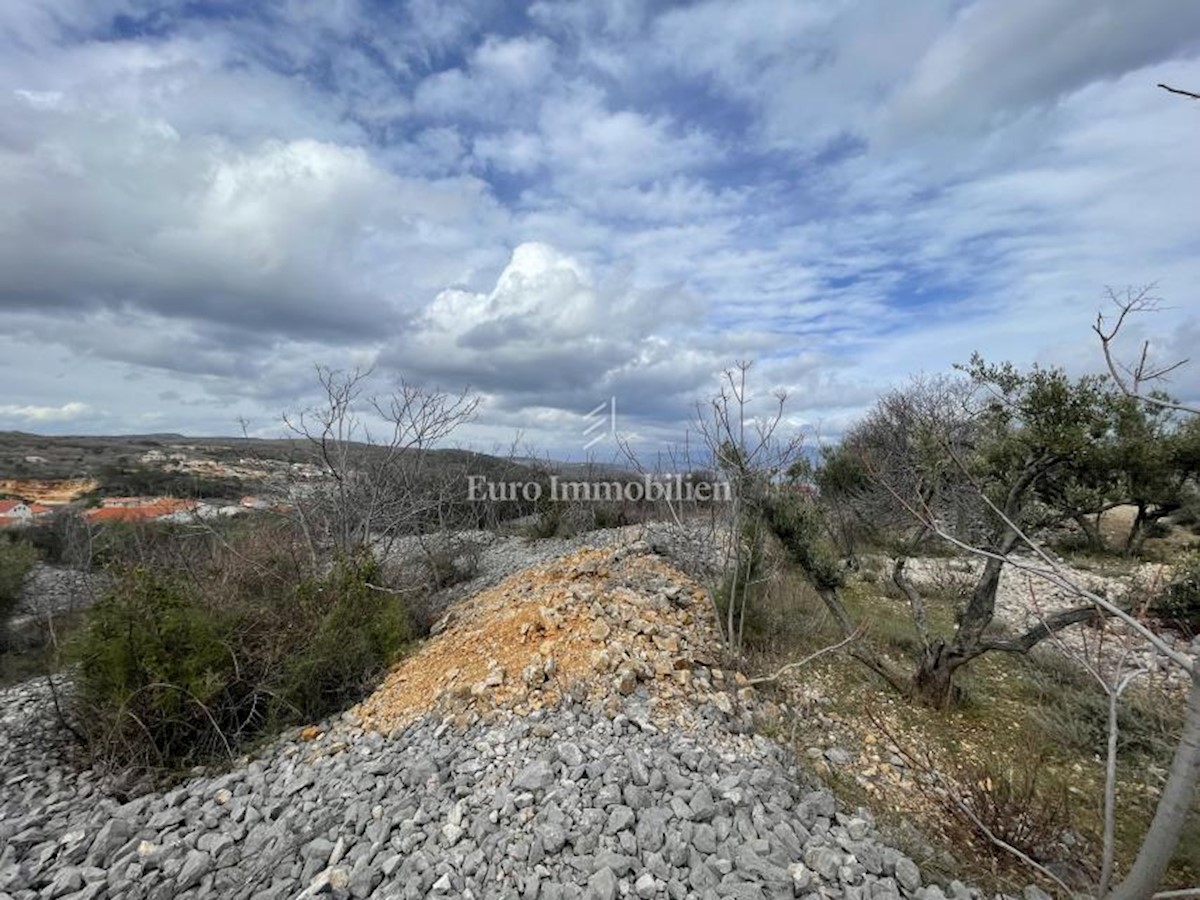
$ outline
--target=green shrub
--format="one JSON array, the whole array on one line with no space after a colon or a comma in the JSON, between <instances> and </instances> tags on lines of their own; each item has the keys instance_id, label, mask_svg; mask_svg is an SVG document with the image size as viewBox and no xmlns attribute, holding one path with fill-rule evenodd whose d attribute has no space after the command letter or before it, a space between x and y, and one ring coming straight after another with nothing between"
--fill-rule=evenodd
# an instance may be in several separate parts
<instances>
[{"instance_id":1,"label":"green shrub","mask_svg":"<svg viewBox=\"0 0 1200 900\"><path fill-rule=\"evenodd\" d=\"M793 560L811 580L818 590L834 589L842 586L845 574L829 546L827 531L820 508L809 499L790 495L776 495L765 506L765 520Z\"/></svg>"},{"instance_id":2,"label":"green shrub","mask_svg":"<svg viewBox=\"0 0 1200 900\"><path fill-rule=\"evenodd\" d=\"M414 637L406 609L396 596L372 587L379 569L372 559L354 561L339 561L325 579L300 584L296 597L304 619L316 623L310 638L288 658L278 699L285 706L280 711L284 718L305 721L319 718L360 696Z\"/></svg>"},{"instance_id":3,"label":"green shrub","mask_svg":"<svg viewBox=\"0 0 1200 900\"><path fill-rule=\"evenodd\" d=\"M144 751L152 751L158 764L187 763L214 753L232 724L239 706L228 693L236 677L236 659L229 644L232 622L201 603L192 582L175 575L139 568L126 572L116 587L92 609L87 626L75 649L80 666L80 701L86 705L93 743L120 757L143 757Z\"/></svg>"},{"instance_id":4,"label":"green shrub","mask_svg":"<svg viewBox=\"0 0 1200 900\"><path fill-rule=\"evenodd\" d=\"M1091 677L1072 661L1052 652L1045 652L1021 661L1023 689L1031 701L1030 718L1052 743L1090 755L1104 753L1108 731L1108 698ZM1168 702L1132 689L1124 695L1118 707L1119 749L1121 753L1143 758L1161 760L1169 757L1179 726L1178 719Z\"/></svg>"},{"instance_id":5,"label":"green shrub","mask_svg":"<svg viewBox=\"0 0 1200 900\"><path fill-rule=\"evenodd\" d=\"M36 550L27 541L14 539L7 535L0 535L0 652L4 652L8 647L7 624L15 609L24 580L37 558Z\"/></svg>"},{"instance_id":6,"label":"green shrub","mask_svg":"<svg viewBox=\"0 0 1200 900\"><path fill-rule=\"evenodd\" d=\"M224 756L280 726L319 719L359 697L413 639L408 610L396 594L378 587L378 567L372 558L342 559L322 571L296 552L283 529L229 534L206 544L187 544L192 556L187 564L162 562L160 553L155 565L131 565L115 570L116 584L89 613L87 623L73 642L70 655L79 665L77 721L97 759L121 766L180 767Z\"/></svg>"},{"instance_id":7,"label":"green shrub","mask_svg":"<svg viewBox=\"0 0 1200 900\"><path fill-rule=\"evenodd\" d=\"M1171 627L1176 628L1191 636L1200 634L1200 554L1193 554L1180 565L1172 579L1152 603L1151 611Z\"/></svg>"}]
</instances>

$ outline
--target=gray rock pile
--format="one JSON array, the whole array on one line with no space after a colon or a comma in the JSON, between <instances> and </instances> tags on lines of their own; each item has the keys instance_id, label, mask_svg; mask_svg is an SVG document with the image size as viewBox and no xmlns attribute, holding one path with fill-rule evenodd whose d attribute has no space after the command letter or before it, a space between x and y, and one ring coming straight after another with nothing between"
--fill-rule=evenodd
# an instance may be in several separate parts
<instances>
[{"instance_id":1,"label":"gray rock pile","mask_svg":"<svg viewBox=\"0 0 1200 900\"><path fill-rule=\"evenodd\" d=\"M28 684L4 693L0 821L0 898L105 898L417 898L432 897L611 900L618 897L663 898L943 898L940 888L925 885L913 860L881 843L869 814L840 812L832 795L808 782L785 751L767 738L731 734L715 725L686 734L661 732L647 720L633 697L614 719L577 705L459 730L431 716L417 721L391 740L342 720L311 741L280 739L260 757L215 776L196 776L175 787L124 801L106 795L95 775L70 770L49 720L44 688ZM979 896L956 884L955 897Z\"/></svg>"},{"instance_id":2,"label":"gray rock pile","mask_svg":"<svg viewBox=\"0 0 1200 900\"><path fill-rule=\"evenodd\" d=\"M44 645L48 639L51 618L89 607L102 596L108 585L108 578L104 573L84 571L66 566L51 566L39 562L34 565L22 586L14 616L8 623L9 640L17 647L36 647Z\"/></svg>"},{"instance_id":3,"label":"gray rock pile","mask_svg":"<svg viewBox=\"0 0 1200 900\"><path fill-rule=\"evenodd\" d=\"M782 746L750 730L753 691L733 679L730 689L717 690L717 668L699 658L704 642L702 604L691 613L670 599L687 593L646 556L658 552L693 572L704 563L688 530L610 534L624 549L565 557L561 564L531 570L525 580L477 597L470 610L490 627L471 631L468 615L409 659L433 670L441 652L456 672L487 652L507 659L502 638L512 630L523 653L551 653L563 672L577 667L598 690L563 691L554 703L488 707L472 717L428 711L381 734L359 711L288 733L222 772L198 772L168 788L131 794L77 763L43 680L0 691L0 900L166 900L334 898L503 898L507 900L692 900L802 898L964 900L981 894L954 881L947 890L924 884L918 865L883 840L867 810L840 810L834 797L803 773ZM636 652L665 655L663 670L615 687L603 662L619 650ZM663 716L664 685L668 685L696 715ZM571 615L586 617L591 630L574 634ZM517 699L543 688L520 678ZM561 607L544 606L552 592Z\"/></svg>"},{"instance_id":4,"label":"gray rock pile","mask_svg":"<svg viewBox=\"0 0 1200 900\"><path fill-rule=\"evenodd\" d=\"M721 565L720 542L714 538L712 522L693 520L678 525L670 522L656 522L587 532L573 537L532 540L521 536L480 530L453 532L434 539L405 538L389 546L390 558L396 566L413 568L420 566L427 552L450 549L459 563L472 572L472 576L442 593L438 605L443 606L493 585L513 574L583 548L615 547L637 542L644 543L652 552L669 560L684 572L705 584L717 576Z\"/></svg>"}]
</instances>

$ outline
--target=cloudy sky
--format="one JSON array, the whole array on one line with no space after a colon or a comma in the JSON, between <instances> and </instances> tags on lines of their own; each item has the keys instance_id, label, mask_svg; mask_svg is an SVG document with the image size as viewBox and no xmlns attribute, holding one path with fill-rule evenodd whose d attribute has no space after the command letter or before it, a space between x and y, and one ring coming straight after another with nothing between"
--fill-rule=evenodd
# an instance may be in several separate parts
<instances>
[{"instance_id":1,"label":"cloudy sky","mask_svg":"<svg viewBox=\"0 0 1200 900\"><path fill-rule=\"evenodd\" d=\"M271 434L281 412L311 401L314 365L373 365L381 383L397 377L450 388L470 385L483 395L479 421L460 438L486 450L522 431L527 441L560 454L577 447L586 411L615 395L621 428L652 443L680 433L696 398L712 393L718 371L738 359L756 359L756 389L788 388L793 419L835 435L878 390L916 371L939 371L979 350L994 358L1092 368L1100 359L1089 329L1107 287L1155 282L1169 309L1139 324L1168 354L1200 345L1200 103L1158 90L1158 81L1200 90L1200 4L1163 0L721 0L672 4L647 0L394 0L2 0L0 25L0 426L48 433L133 432L234 433L238 417ZM1200 385L1200 359L1180 388Z\"/></svg>"}]
</instances>

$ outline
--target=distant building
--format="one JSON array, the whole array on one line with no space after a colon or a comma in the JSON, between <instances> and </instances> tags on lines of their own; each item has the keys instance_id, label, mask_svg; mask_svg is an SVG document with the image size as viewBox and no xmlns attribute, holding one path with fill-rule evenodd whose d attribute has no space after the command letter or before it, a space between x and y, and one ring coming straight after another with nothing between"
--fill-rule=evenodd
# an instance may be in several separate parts
<instances>
[{"instance_id":1,"label":"distant building","mask_svg":"<svg viewBox=\"0 0 1200 900\"><path fill-rule=\"evenodd\" d=\"M24 501L16 500L0 500L0 527L8 527L25 524L32 520L32 510Z\"/></svg>"},{"instance_id":2,"label":"distant building","mask_svg":"<svg viewBox=\"0 0 1200 900\"><path fill-rule=\"evenodd\" d=\"M37 503L30 503L20 500L0 500L0 527L13 527L31 524L35 519L53 512L53 508Z\"/></svg>"},{"instance_id":3,"label":"distant building","mask_svg":"<svg viewBox=\"0 0 1200 900\"><path fill-rule=\"evenodd\" d=\"M194 501L161 497L159 498L105 498L100 508L87 511L84 515L85 520L90 523L134 522L167 519L178 521L187 518L199 505Z\"/></svg>"}]
</instances>

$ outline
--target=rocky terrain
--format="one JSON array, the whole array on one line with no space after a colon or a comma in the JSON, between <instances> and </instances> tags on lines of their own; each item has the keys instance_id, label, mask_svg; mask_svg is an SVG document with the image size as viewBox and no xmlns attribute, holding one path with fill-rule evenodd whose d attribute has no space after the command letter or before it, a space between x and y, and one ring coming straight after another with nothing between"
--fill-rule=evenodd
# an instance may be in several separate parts
<instances>
[{"instance_id":1,"label":"rocky terrain","mask_svg":"<svg viewBox=\"0 0 1200 900\"><path fill-rule=\"evenodd\" d=\"M779 744L754 732L756 699L740 674L721 668L709 601L696 582L656 551L671 549L652 535L612 534L602 537L603 546L578 549L507 578L451 607L433 638L392 671L373 696L338 718L292 731L222 771L199 772L169 787L139 793L114 791L115 781L77 766L68 738L56 724L46 682L28 682L0 694L0 898L298 898L302 897L645 898L964 898L982 895L956 882L944 887L925 884L917 864L884 841L866 810L844 810Z\"/></svg>"}]
</instances>

